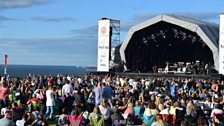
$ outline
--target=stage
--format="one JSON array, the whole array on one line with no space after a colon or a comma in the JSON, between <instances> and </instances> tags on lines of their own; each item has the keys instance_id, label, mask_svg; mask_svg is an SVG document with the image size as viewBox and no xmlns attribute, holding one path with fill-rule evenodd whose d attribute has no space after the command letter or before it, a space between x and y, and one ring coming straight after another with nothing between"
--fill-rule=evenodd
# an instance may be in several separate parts
<instances>
[{"instance_id":1,"label":"stage","mask_svg":"<svg viewBox=\"0 0 224 126\"><path fill-rule=\"evenodd\" d=\"M220 79L220 75L216 73L211 74L207 75L201 74L188 74L180 73L182 74L178 73L174 74L175 73L127 73L119 72L115 72L116 77L117 76L124 77L142 78L142 77L147 78L149 77L154 78L178 78L183 79L187 78L200 79L209 79L213 80L215 79L219 80Z\"/></svg>"}]
</instances>

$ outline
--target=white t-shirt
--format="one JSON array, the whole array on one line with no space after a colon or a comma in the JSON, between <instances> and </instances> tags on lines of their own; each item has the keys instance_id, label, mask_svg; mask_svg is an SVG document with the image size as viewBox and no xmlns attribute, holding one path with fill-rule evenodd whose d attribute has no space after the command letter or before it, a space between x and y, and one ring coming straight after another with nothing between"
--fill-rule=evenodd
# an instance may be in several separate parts
<instances>
[{"instance_id":1,"label":"white t-shirt","mask_svg":"<svg viewBox=\"0 0 224 126\"><path fill-rule=\"evenodd\" d=\"M72 97L73 89L71 84L65 84L64 86L63 84L62 91L62 96L63 96L67 93L69 93L70 97L71 95Z\"/></svg>"},{"instance_id":2,"label":"white t-shirt","mask_svg":"<svg viewBox=\"0 0 224 126\"><path fill-rule=\"evenodd\" d=\"M47 90L46 93L46 106L54 106L54 94L53 90Z\"/></svg>"},{"instance_id":3,"label":"white t-shirt","mask_svg":"<svg viewBox=\"0 0 224 126\"><path fill-rule=\"evenodd\" d=\"M110 116L110 112L108 108L105 108L101 105L99 105L99 109L104 118L104 120L107 120Z\"/></svg>"},{"instance_id":4,"label":"white t-shirt","mask_svg":"<svg viewBox=\"0 0 224 126\"><path fill-rule=\"evenodd\" d=\"M224 113L223 110L217 109L213 109L211 113L211 118L215 117L214 116L214 114L223 114Z\"/></svg>"},{"instance_id":5,"label":"white t-shirt","mask_svg":"<svg viewBox=\"0 0 224 126\"><path fill-rule=\"evenodd\" d=\"M160 113L161 114L169 114L169 108L165 108L167 109L163 109Z\"/></svg>"},{"instance_id":6,"label":"white t-shirt","mask_svg":"<svg viewBox=\"0 0 224 126\"><path fill-rule=\"evenodd\" d=\"M123 87L124 86L124 82L123 78L120 78L121 86Z\"/></svg>"},{"instance_id":7,"label":"white t-shirt","mask_svg":"<svg viewBox=\"0 0 224 126\"><path fill-rule=\"evenodd\" d=\"M16 126L24 126L24 125L26 121L23 119L21 120L17 120L16 122Z\"/></svg>"},{"instance_id":8,"label":"white t-shirt","mask_svg":"<svg viewBox=\"0 0 224 126\"><path fill-rule=\"evenodd\" d=\"M82 79L80 78L77 79L79 83L80 85L82 83Z\"/></svg>"}]
</instances>

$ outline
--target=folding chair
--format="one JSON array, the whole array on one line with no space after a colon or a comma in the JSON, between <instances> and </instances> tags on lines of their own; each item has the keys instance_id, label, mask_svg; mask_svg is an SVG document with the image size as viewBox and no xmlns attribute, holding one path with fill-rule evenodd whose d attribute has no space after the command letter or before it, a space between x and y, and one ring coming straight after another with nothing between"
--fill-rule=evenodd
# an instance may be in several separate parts
<instances>
[{"instance_id":1,"label":"folding chair","mask_svg":"<svg viewBox=\"0 0 224 126\"><path fill-rule=\"evenodd\" d=\"M69 115L68 114L67 118L70 123L70 126L80 126L81 124L82 119L83 119L82 115L77 116Z\"/></svg>"}]
</instances>

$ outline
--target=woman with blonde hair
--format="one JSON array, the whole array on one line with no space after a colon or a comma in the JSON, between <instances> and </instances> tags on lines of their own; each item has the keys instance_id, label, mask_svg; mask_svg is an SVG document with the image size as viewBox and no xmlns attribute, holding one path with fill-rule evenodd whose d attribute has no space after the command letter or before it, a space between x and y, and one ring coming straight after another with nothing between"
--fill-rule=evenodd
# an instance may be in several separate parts
<instances>
[{"instance_id":1,"label":"woman with blonde hair","mask_svg":"<svg viewBox=\"0 0 224 126\"><path fill-rule=\"evenodd\" d=\"M124 117L125 119L129 116L127 115L134 116L134 112L133 105L131 102L128 104L128 106L124 113Z\"/></svg>"},{"instance_id":2,"label":"woman with blonde hair","mask_svg":"<svg viewBox=\"0 0 224 126\"><path fill-rule=\"evenodd\" d=\"M89 116L90 124L90 125L95 126L103 126L104 124L104 119L102 115L100 113L99 107L95 106L97 107L94 107L92 114L91 112Z\"/></svg>"},{"instance_id":3,"label":"woman with blonde hair","mask_svg":"<svg viewBox=\"0 0 224 126\"><path fill-rule=\"evenodd\" d=\"M191 115L195 113L196 113L196 109L195 106L192 101L189 101L187 104L186 111L186 115Z\"/></svg>"},{"instance_id":4,"label":"woman with blonde hair","mask_svg":"<svg viewBox=\"0 0 224 126\"><path fill-rule=\"evenodd\" d=\"M186 113L185 118L186 116L186 120L191 126L192 123L196 123L197 119L197 113L196 108L192 101L189 101L187 104L186 111Z\"/></svg>"},{"instance_id":5,"label":"woman with blonde hair","mask_svg":"<svg viewBox=\"0 0 224 126\"><path fill-rule=\"evenodd\" d=\"M163 103L163 100L159 97L157 97L155 101L156 106L158 106L158 105Z\"/></svg>"},{"instance_id":6,"label":"woman with blonde hair","mask_svg":"<svg viewBox=\"0 0 224 126\"><path fill-rule=\"evenodd\" d=\"M94 107L92 114L91 112L89 116L89 120L91 120L91 117L94 116L100 116L100 112L98 107Z\"/></svg>"}]
</instances>

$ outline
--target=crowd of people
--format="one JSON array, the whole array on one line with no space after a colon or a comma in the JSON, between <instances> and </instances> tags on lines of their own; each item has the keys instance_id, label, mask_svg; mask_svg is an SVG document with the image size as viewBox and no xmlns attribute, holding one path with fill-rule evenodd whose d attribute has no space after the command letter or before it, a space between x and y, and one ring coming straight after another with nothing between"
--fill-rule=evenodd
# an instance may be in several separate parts
<instances>
[{"instance_id":1,"label":"crowd of people","mask_svg":"<svg viewBox=\"0 0 224 126\"><path fill-rule=\"evenodd\" d=\"M133 78L105 75L101 76L97 75L91 75L82 77L58 74L57 76L35 76L28 75L24 78L19 78L1 77L0 92L0 107L1 111L0 124L2 126L42 126L51 125L66 126L70 125L73 126L77 125L84 126L122 126L131 125L154 126L224 126L224 116L223 106L224 102L224 81L214 80L198 80L186 78L187 79L169 78Z\"/></svg>"}]
</instances>

